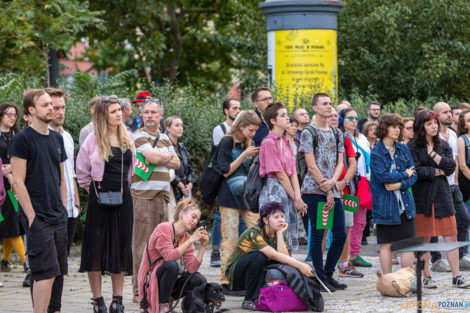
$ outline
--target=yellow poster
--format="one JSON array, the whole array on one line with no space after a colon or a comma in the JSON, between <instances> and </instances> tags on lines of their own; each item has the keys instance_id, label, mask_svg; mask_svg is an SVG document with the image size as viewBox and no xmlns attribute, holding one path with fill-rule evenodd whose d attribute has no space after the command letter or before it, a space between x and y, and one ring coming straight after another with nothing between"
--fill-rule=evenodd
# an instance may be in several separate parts
<instances>
[{"instance_id":1,"label":"yellow poster","mask_svg":"<svg viewBox=\"0 0 470 313\"><path fill-rule=\"evenodd\" d=\"M275 83L278 88L281 98L288 101L290 105L297 104L311 98L315 92L325 92L329 94L334 102L335 101L337 88L337 67L336 40L337 32L334 30L279 30L275 32L275 52L274 79Z\"/></svg>"}]
</instances>

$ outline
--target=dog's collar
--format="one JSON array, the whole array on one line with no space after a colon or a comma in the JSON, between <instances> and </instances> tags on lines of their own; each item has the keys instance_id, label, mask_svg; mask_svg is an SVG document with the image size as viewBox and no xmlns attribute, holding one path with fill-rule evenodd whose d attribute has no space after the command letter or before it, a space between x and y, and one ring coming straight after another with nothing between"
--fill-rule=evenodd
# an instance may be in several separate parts
<instances>
[{"instance_id":1,"label":"dog's collar","mask_svg":"<svg viewBox=\"0 0 470 313\"><path fill-rule=\"evenodd\" d=\"M205 308L207 304L205 303L204 303L203 299L202 299L199 297L194 297L193 302L203 309L205 309Z\"/></svg>"}]
</instances>

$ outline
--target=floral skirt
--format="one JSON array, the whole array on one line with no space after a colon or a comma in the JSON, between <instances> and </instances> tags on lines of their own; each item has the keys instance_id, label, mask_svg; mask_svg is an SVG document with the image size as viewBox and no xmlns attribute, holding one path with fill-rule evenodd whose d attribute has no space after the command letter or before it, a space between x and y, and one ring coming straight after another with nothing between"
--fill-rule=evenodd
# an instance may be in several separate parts
<instances>
[{"instance_id":1,"label":"floral skirt","mask_svg":"<svg viewBox=\"0 0 470 313\"><path fill-rule=\"evenodd\" d=\"M285 212L285 220L288 226L286 233L288 240L289 246L289 250L298 250L298 216L293 206L293 201L289 197L286 192L284 188L276 178L268 178L265 185L262 190L259 199L259 206L260 208L265 204L272 201L280 203L283 205Z\"/></svg>"}]
</instances>

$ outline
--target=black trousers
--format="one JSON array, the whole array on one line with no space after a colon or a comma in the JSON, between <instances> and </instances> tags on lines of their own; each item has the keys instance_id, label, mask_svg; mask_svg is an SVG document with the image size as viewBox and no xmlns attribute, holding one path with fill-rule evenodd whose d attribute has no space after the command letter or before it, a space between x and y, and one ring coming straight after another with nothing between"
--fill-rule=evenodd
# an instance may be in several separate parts
<instances>
[{"instance_id":1,"label":"black trousers","mask_svg":"<svg viewBox=\"0 0 470 313\"><path fill-rule=\"evenodd\" d=\"M265 274L264 269L268 264L268 259L262 252L256 251L247 254L237 262L234 270L232 290L245 290L245 300L250 301L258 300L260 289L263 285Z\"/></svg>"},{"instance_id":2,"label":"black trousers","mask_svg":"<svg viewBox=\"0 0 470 313\"><path fill-rule=\"evenodd\" d=\"M192 275L188 272L183 272L181 276L178 279L179 269L179 264L175 261L167 261L158 267L156 274L158 282L159 300L160 303L169 303L170 295L174 300L178 300L180 293L182 298L196 287L206 283L207 281L205 277L198 272L193 273ZM183 291L181 291L188 278L189 280L184 287Z\"/></svg>"},{"instance_id":3,"label":"black trousers","mask_svg":"<svg viewBox=\"0 0 470 313\"><path fill-rule=\"evenodd\" d=\"M455 215L457 227L457 241L461 242L465 242L467 237L470 224L470 217L466 208L463 198L462 194L458 185L451 185L450 187L451 189L454 207L456 212ZM431 262L433 263L441 259L442 257L440 252L431 252ZM463 258L464 252L464 248L459 248L459 259ZM430 241L432 243L438 242L438 237L432 237Z\"/></svg>"},{"instance_id":4,"label":"black trousers","mask_svg":"<svg viewBox=\"0 0 470 313\"><path fill-rule=\"evenodd\" d=\"M53 313L57 311L61 311L61 299L63 290L64 276L60 275L55 278L52 288L51 297L50 302L48 308L48 313ZM67 243L67 255L69 255L72 243L75 235L77 223L78 221L78 217L76 218L68 218L67 227L68 240Z\"/></svg>"}]
</instances>

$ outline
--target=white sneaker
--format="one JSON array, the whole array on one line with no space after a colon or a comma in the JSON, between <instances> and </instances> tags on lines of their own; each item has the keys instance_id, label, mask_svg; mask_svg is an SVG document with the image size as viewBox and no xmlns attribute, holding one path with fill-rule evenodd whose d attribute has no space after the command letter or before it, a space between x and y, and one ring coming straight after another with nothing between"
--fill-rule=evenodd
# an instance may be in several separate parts
<instances>
[{"instance_id":1,"label":"white sneaker","mask_svg":"<svg viewBox=\"0 0 470 313\"><path fill-rule=\"evenodd\" d=\"M451 272L451 268L450 267L443 259L439 259L439 260L433 263L432 262L431 270L434 272Z\"/></svg>"},{"instance_id":2,"label":"white sneaker","mask_svg":"<svg viewBox=\"0 0 470 313\"><path fill-rule=\"evenodd\" d=\"M0 287L3 287L4 286L3 283L0 282Z\"/></svg>"},{"instance_id":3,"label":"white sneaker","mask_svg":"<svg viewBox=\"0 0 470 313\"><path fill-rule=\"evenodd\" d=\"M431 278L433 277L428 277L423 279L423 287L426 288L437 288L437 283Z\"/></svg>"},{"instance_id":4,"label":"white sneaker","mask_svg":"<svg viewBox=\"0 0 470 313\"><path fill-rule=\"evenodd\" d=\"M470 270L470 256L468 255L464 256L463 256L461 260L459 262L459 266L460 270Z\"/></svg>"}]
</instances>

